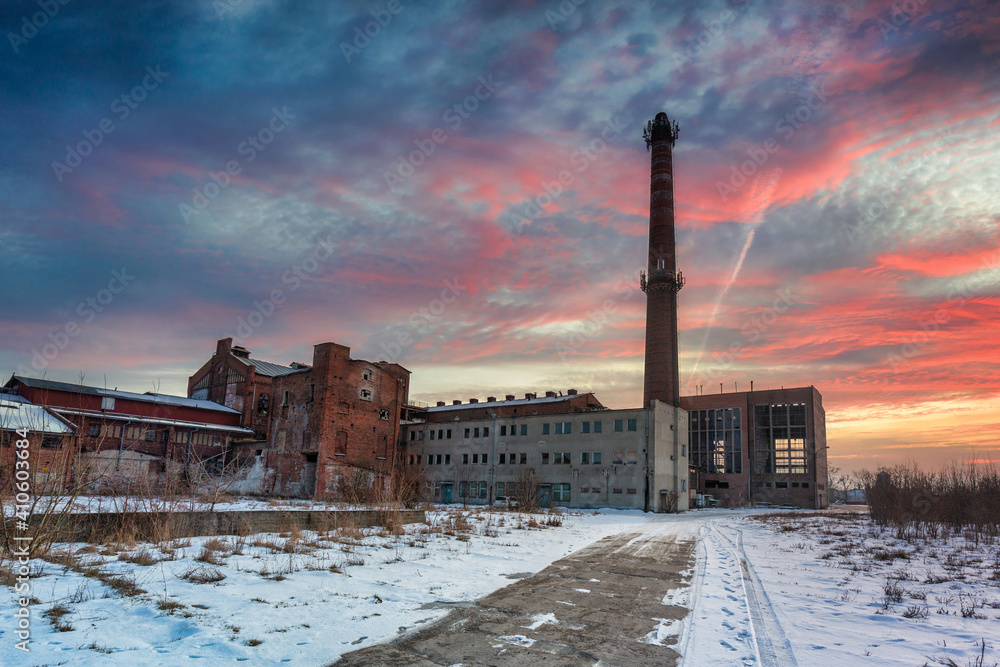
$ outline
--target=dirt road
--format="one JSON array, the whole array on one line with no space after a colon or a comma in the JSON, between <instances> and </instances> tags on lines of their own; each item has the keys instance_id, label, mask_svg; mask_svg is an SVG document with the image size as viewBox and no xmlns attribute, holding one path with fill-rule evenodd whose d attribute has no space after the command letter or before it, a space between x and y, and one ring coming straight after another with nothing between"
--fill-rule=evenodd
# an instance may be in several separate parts
<instances>
[{"instance_id":1,"label":"dirt road","mask_svg":"<svg viewBox=\"0 0 1000 667\"><path fill-rule=\"evenodd\" d=\"M671 591L687 587L692 571L695 541L687 536L679 539L676 533L635 533L608 537L562 559L538 573L455 610L430 627L389 644L374 646L345 655L336 663L337 667L364 666L501 665L592 666L676 665L680 655L669 647L677 641L676 628L689 609L668 604Z\"/></svg>"}]
</instances>

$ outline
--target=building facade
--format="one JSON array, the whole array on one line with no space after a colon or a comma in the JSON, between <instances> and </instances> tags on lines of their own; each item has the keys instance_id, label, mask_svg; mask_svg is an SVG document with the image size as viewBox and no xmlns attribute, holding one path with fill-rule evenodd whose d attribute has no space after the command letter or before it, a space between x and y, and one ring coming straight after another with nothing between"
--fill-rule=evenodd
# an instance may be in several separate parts
<instances>
[{"instance_id":1,"label":"building facade","mask_svg":"<svg viewBox=\"0 0 1000 667\"><path fill-rule=\"evenodd\" d=\"M372 480L389 475L399 460L400 423L408 402L410 372L398 364L350 359L350 347L330 343L315 345L312 366L305 366L273 378L273 414L268 446L256 454L263 457L264 468L274 470L274 486L269 491L278 495L335 498L340 496L346 476L360 472L370 475Z\"/></svg>"},{"instance_id":2,"label":"building facade","mask_svg":"<svg viewBox=\"0 0 1000 667\"><path fill-rule=\"evenodd\" d=\"M237 411L210 401L153 393L141 394L14 375L4 388L7 398L15 397L31 405L42 407L68 425L71 432L41 448L64 451L63 462L72 461L73 470L94 484L103 487L125 487L139 483L154 487L178 480L193 481L203 474L219 474L224 470L229 446L233 440L251 436L253 432L240 426L240 415Z\"/></svg>"},{"instance_id":3,"label":"building facade","mask_svg":"<svg viewBox=\"0 0 1000 667\"><path fill-rule=\"evenodd\" d=\"M650 408L606 410L592 394L549 396L516 400L477 402L429 408L425 420L413 419L404 425L403 464L424 477L429 501L485 504L504 499L525 471L532 471L538 483L540 504L577 508L614 507L664 511L684 510L688 508L687 418L684 411L655 400Z\"/></svg>"},{"instance_id":4,"label":"building facade","mask_svg":"<svg viewBox=\"0 0 1000 667\"><path fill-rule=\"evenodd\" d=\"M798 507L820 509L828 507L827 470L827 449L824 410L820 393L812 386L773 390L711 394L682 397L681 403L688 414L688 437L691 466L697 470L697 491L727 506L766 502L778 505L790 504Z\"/></svg>"}]
</instances>

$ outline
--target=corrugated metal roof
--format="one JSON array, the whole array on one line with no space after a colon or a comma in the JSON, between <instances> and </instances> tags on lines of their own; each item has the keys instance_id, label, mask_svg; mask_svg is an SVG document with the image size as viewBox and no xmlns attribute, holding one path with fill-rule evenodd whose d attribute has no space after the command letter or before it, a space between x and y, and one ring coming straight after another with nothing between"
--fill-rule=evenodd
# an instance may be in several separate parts
<instances>
[{"instance_id":1,"label":"corrugated metal roof","mask_svg":"<svg viewBox=\"0 0 1000 667\"><path fill-rule=\"evenodd\" d=\"M117 414L110 414L102 412L54 407L52 411L64 415L73 415L97 417L103 419L110 419L135 423L170 425L195 428L202 430L225 431L250 435L254 434L254 430L241 427L173 419Z\"/></svg>"},{"instance_id":2,"label":"corrugated metal roof","mask_svg":"<svg viewBox=\"0 0 1000 667\"><path fill-rule=\"evenodd\" d=\"M32 432L42 432L56 434L64 434L71 433L71 429L63 422L43 407L24 402L11 401L4 397L0 401L0 430L20 430L25 429Z\"/></svg>"},{"instance_id":3,"label":"corrugated metal roof","mask_svg":"<svg viewBox=\"0 0 1000 667\"><path fill-rule=\"evenodd\" d=\"M438 412L454 410L484 408L503 406L514 406L564 402L583 396L588 394L577 394L575 395L570 395L529 399L517 399L509 401L502 401L471 403L465 403L458 405L454 405L436 406L428 408L428 412Z\"/></svg>"},{"instance_id":4,"label":"corrugated metal roof","mask_svg":"<svg viewBox=\"0 0 1000 667\"><path fill-rule=\"evenodd\" d=\"M190 407L222 412L239 414L239 411L233 409L211 401L149 392L142 394L69 383L27 377L15 375L14 378L30 387L49 390L125 399L157 404Z\"/></svg>"},{"instance_id":5,"label":"corrugated metal roof","mask_svg":"<svg viewBox=\"0 0 1000 667\"><path fill-rule=\"evenodd\" d=\"M297 369L265 361L249 358L244 358L243 360L253 364L257 373L267 376L276 377L286 375L301 369Z\"/></svg>"}]
</instances>

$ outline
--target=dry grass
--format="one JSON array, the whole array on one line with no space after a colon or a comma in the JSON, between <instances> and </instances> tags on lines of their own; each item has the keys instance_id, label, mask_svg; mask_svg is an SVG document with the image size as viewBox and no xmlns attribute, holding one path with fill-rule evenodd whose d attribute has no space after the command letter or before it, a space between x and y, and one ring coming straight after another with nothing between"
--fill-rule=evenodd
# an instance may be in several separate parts
<instances>
[{"instance_id":1,"label":"dry grass","mask_svg":"<svg viewBox=\"0 0 1000 667\"><path fill-rule=\"evenodd\" d=\"M213 568L203 567L193 567L181 575L182 578L192 583L200 584L215 583L224 580L225 576L220 570Z\"/></svg>"}]
</instances>

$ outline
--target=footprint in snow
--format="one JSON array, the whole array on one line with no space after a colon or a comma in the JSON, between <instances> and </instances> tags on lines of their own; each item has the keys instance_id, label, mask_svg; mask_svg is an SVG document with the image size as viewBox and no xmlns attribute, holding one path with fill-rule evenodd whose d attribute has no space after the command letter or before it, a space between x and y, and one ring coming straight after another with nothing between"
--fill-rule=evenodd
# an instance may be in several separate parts
<instances>
[{"instance_id":1,"label":"footprint in snow","mask_svg":"<svg viewBox=\"0 0 1000 667\"><path fill-rule=\"evenodd\" d=\"M725 613L730 616L734 615L734 612L730 611L727 607L723 607L722 610Z\"/></svg>"},{"instance_id":2,"label":"footprint in snow","mask_svg":"<svg viewBox=\"0 0 1000 667\"><path fill-rule=\"evenodd\" d=\"M737 651L737 649L727 642L723 640L720 640L720 645L725 647L732 651Z\"/></svg>"}]
</instances>

